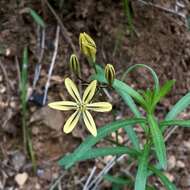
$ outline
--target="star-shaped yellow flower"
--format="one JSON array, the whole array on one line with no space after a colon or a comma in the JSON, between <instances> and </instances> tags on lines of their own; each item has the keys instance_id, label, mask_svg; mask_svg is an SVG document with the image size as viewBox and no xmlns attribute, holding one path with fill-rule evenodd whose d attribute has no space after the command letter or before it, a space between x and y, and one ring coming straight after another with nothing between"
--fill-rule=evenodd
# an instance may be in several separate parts
<instances>
[{"instance_id":1,"label":"star-shaped yellow flower","mask_svg":"<svg viewBox=\"0 0 190 190\"><path fill-rule=\"evenodd\" d=\"M87 128L93 136L97 136L97 131L95 123L89 111L102 112L107 112L111 110L112 109L112 105L110 103L106 102L101 102L91 103L91 101L95 93L97 84L97 81L95 80L90 83L84 92L82 99L81 98L78 90L75 84L71 79L67 78L65 80L65 85L69 94L70 94L75 101L76 102L70 101L59 101L51 103L48 104L48 106L54 109L66 111L71 110L75 110L75 111L68 119L65 124L63 129L65 133L70 133L74 128L78 122L81 115L82 115L85 124Z\"/></svg>"}]
</instances>

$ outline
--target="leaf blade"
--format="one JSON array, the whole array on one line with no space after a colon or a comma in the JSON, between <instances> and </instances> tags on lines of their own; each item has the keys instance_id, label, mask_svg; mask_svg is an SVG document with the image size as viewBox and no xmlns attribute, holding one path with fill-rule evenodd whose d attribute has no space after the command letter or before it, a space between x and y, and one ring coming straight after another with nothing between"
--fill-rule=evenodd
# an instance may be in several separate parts
<instances>
[{"instance_id":1,"label":"leaf blade","mask_svg":"<svg viewBox=\"0 0 190 190\"><path fill-rule=\"evenodd\" d=\"M29 12L31 16L37 24L43 28L45 28L46 25L44 21L40 15L34 10L30 8L29 7Z\"/></svg>"},{"instance_id":2,"label":"leaf blade","mask_svg":"<svg viewBox=\"0 0 190 190\"><path fill-rule=\"evenodd\" d=\"M149 169L159 177L161 181L165 186L167 189L168 190L177 190L176 186L172 183L171 183L167 177L160 171L154 167L153 166L149 166Z\"/></svg>"},{"instance_id":3,"label":"leaf blade","mask_svg":"<svg viewBox=\"0 0 190 190\"><path fill-rule=\"evenodd\" d=\"M147 175L148 171L148 158L150 149L150 145L149 144L145 144L144 149L142 153L142 157L141 155L139 162L138 163L138 168L136 177L135 182L135 190L145 190L146 186Z\"/></svg>"},{"instance_id":4,"label":"leaf blade","mask_svg":"<svg viewBox=\"0 0 190 190\"><path fill-rule=\"evenodd\" d=\"M152 114L148 114L147 117L148 122L150 126L150 131L153 142L155 149L156 154L159 161L162 167L162 168L166 168L167 164L166 151L166 149L163 137L160 129L156 120Z\"/></svg>"},{"instance_id":5,"label":"leaf blade","mask_svg":"<svg viewBox=\"0 0 190 190\"><path fill-rule=\"evenodd\" d=\"M87 137L83 143L71 154L66 156L59 160L59 165L61 166L65 166L65 168L69 168L70 167L76 162L79 157L89 150L90 150L90 148L103 138L113 132L122 127L124 127L127 125L133 125L139 123L144 123L147 121L144 119L135 118L133 119L126 120L121 120L108 124L103 127L98 129L98 132L96 137L91 136Z\"/></svg>"}]
</instances>

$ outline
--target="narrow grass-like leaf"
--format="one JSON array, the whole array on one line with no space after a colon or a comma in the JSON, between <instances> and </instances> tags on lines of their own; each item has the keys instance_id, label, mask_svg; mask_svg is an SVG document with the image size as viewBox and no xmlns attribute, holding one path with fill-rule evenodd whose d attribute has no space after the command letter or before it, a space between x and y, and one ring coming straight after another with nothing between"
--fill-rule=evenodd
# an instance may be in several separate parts
<instances>
[{"instance_id":1,"label":"narrow grass-like leaf","mask_svg":"<svg viewBox=\"0 0 190 190\"><path fill-rule=\"evenodd\" d=\"M161 167L165 169L167 165L166 150L164 141L161 131L157 122L153 115L149 114L147 116L148 123L150 127L151 136L152 138L155 149L156 154L161 166Z\"/></svg>"},{"instance_id":2,"label":"narrow grass-like leaf","mask_svg":"<svg viewBox=\"0 0 190 190\"><path fill-rule=\"evenodd\" d=\"M159 170L152 166L149 166L149 169L159 177L162 183L163 183L167 190L177 190L177 189L174 184L170 182L168 178Z\"/></svg>"},{"instance_id":3,"label":"narrow grass-like leaf","mask_svg":"<svg viewBox=\"0 0 190 190\"><path fill-rule=\"evenodd\" d=\"M148 171L148 161L150 146L150 144L146 143L148 144L145 144L142 154L143 155L139 158L138 167L137 173L135 181L135 190L145 190L146 186L147 175Z\"/></svg>"},{"instance_id":4,"label":"narrow grass-like leaf","mask_svg":"<svg viewBox=\"0 0 190 190\"><path fill-rule=\"evenodd\" d=\"M21 72L21 78L20 91L25 94L22 95L25 96L22 98L26 98L25 95L26 95L25 92L26 94L27 89L28 75L28 62L29 64L28 57L28 49L29 48L25 47L23 53L22 67ZM25 99L24 101L26 101Z\"/></svg>"},{"instance_id":5,"label":"narrow grass-like leaf","mask_svg":"<svg viewBox=\"0 0 190 190\"><path fill-rule=\"evenodd\" d=\"M41 16L34 10L30 8L29 7L29 12L31 16L37 24L41 26L43 28L45 28L45 23Z\"/></svg>"},{"instance_id":6,"label":"narrow grass-like leaf","mask_svg":"<svg viewBox=\"0 0 190 190\"><path fill-rule=\"evenodd\" d=\"M111 155L118 155L116 156L120 155L127 154L131 156L131 157L135 157L139 156L140 152L135 150L135 149L124 147L107 147L105 148L97 148L89 149L91 150L84 152L86 153L80 156L82 157L78 157L78 160L76 161L81 161L94 158L106 156Z\"/></svg>"},{"instance_id":7,"label":"narrow grass-like leaf","mask_svg":"<svg viewBox=\"0 0 190 190\"><path fill-rule=\"evenodd\" d=\"M168 113L165 118L165 120L171 120L175 118L176 118L176 116L187 108L190 104L190 92L188 93L179 100L171 109Z\"/></svg>"},{"instance_id":8,"label":"narrow grass-like leaf","mask_svg":"<svg viewBox=\"0 0 190 190\"><path fill-rule=\"evenodd\" d=\"M133 126L128 126L123 128L125 129L125 130L128 136L134 147L135 148L138 150L140 149L139 142L139 140L137 136L135 130L134 132Z\"/></svg>"},{"instance_id":9,"label":"narrow grass-like leaf","mask_svg":"<svg viewBox=\"0 0 190 190\"><path fill-rule=\"evenodd\" d=\"M166 82L160 89L158 93L155 93L154 100L154 105L156 105L161 99L162 98L168 94L166 93L169 93L170 92L172 88L175 83L175 80L170 80Z\"/></svg>"},{"instance_id":10,"label":"narrow grass-like leaf","mask_svg":"<svg viewBox=\"0 0 190 190\"><path fill-rule=\"evenodd\" d=\"M122 177L118 176L114 176L107 174L108 175L104 175L103 178L108 181L112 183L119 184L120 185L124 185L122 186L126 185L130 185L134 182L130 181L132 180L128 178L129 179Z\"/></svg>"},{"instance_id":11,"label":"narrow grass-like leaf","mask_svg":"<svg viewBox=\"0 0 190 190\"><path fill-rule=\"evenodd\" d=\"M22 124L23 140L25 151L27 148L27 125L26 120L27 104L27 94L28 72L28 62L29 64L28 57L28 49L29 48L25 47L23 53L22 63L21 76L21 80L19 85L20 91L21 106L22 110Z\"/></svg>"},{"instance_id":12,"label":"narrow grass-like leaf","mask_svg":"<svg viewBox=\"0 0 190 190\"><path fill-rule=\"evenodd\" d=\"M146 190L158 190L153 186L147 185L146 188Z\"/></svg>"},{"instance_id":13,"label":"narrow grass-like leaf","mask_svg":"<svg viewBox=\"0 0 190 190\"><path fill-rule=\"evenodd\" d=\"M86 152L94 145L102 139L113 132L119 129L120 128L125 127L128 125L134 125L138 123L144 123L147 121L144 119L135 118L133 119L128 119L130 120L124 119L126 120L121 120L105 125L105 126L98 129L97 135L96 137L92 136L87 137L83 143L71 154L67 156L66 156L59 160L59 165L64 166L67 168L71 167L81 156L85 155Z\"/></svg>"},{"instance_id":14,"label":"narrow grass-like leaf","mask_svg":"<svg viewBox=\"0 0 190 190\"><path fill-rule=\"evenodd\" d=\"M139 67L143 67L148 69L150 72L153 78L154 82L154 88L156 93L159 92L159 81L157 75L154 70L150 67L144 64L136 64L134 65L133 65L130 67L128 69L124 74L122 78L122 80L124 80L129 72L130 72L135 69Z\"/></svg>"},{"instance_id":15,"label":"narrow grass-like leaf","mask_svg":"<svg viewBox=\"0 0 190 190\"><path fill-rule=\"evenodd\" d=\"M190 120L171 120L167 121L168 120L164 121L163 121L159 123L159 126L161 127L162 133L168 126L172 126L175 125L185 127L190 128Z\"/></svg>"},{"instance_id":16,"label":"narrow grass-like leaf","mask_svg":"<svg viewBox=\"0 0 190 190\"><path fill-rule=\"evenodd\" d=\"M130 4L129 0L123 0L124 13L127 19L128 24L130 33L132 34L134 30L134 28L132 16L132 12L130 8Z\"/></svg>"},{"instance_id":17,"label":"narrow grass-like leaf","mask_svg":"<svg viewBox=\"0 0 190 190\"><path fill-rule=\"evenodd\" d=\"M30 137L28 133L28 149L32 163L33 169L35 173L36 171L36 166L37 168L36 164L36 160L35 153L33 149L32 139Z\"/></svg>"}]
</instances>

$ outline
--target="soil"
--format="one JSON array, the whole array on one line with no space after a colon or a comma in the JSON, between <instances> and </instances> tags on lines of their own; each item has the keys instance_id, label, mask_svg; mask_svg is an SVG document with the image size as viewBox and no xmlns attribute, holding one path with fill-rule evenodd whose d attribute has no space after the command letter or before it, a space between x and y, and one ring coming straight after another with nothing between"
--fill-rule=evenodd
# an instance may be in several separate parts
<instances>
[{"instance_id":1,"label":"soil","mask_svg":"<svg viewBox=\"0 0 190 190\"><path fill-rule=\"evenodd\" d=\"M103 66L108 63L113 64L117 74L117 78L121 78L125 70L133 64L146 64L154 69L158 75L161 84L170 79L175 79L176 83L172 91L159 105L157 112L158 118L163 118L165 114L177 100L188 92L190 88L190 33L184 19L176 13L170 13L162 7L174 10L175 0L145 1L150 4L145 5L139 0L131 1L133 16L133 24L135 32L131 33L127 24L127 20L124 14L122 2L114 1L93 0L67 1L50 0L49 3L59 17L58 20L48 6L45 0L16 0L0 0L0 7L0 122L0 160L0 189L7 190L16 188L29 190L40 189L50 189L58 178L63 175L65 176L58 181L61 185L60 189L81 189L90 173L90 169L95 165L101 170L105 163L105 159L100 159L93 161L81 162L68 171L64 170L58 166L57 161L64 155L74 150L87 135L86 130L81 127L73 131L72 135L66 135L62 133L62 127L69 113L50 110L47 106L41 106L41 99L54 49L54 43L57 24L62 23L58 51L48 94L49 102L68 98L64 84L64 78L71 75L68 64L70 56L75 49L82 64L83 78L90 76L91 70L87 62L79 52L78 37L81 32L86 32L95 40L97 47L97 62ZM23 149L21 122L21 107L19 97L19 80L23 49L26 45L29 49L29 87L27 91L31 92L34 76L35 67L38 62L40 54L39 41L42 32L28 13L26 8L31 8L44 18L46 25L45 44L40 77L35 87L35 93L34 100L28 102L28 123L32 136L34 149L37 160L37 171L33 173L31 161ZM186 128L176 128L167 139L168 169L165 174L173 181L179 189L186 190L190 189L190 131ZM151 75L144 69L136 69L124 80L136 89L146 89L148 85L152 85ZM130 116L129 110L122 104L121 100L114 92L110 92L112 97L111 101L119 117ZM99 113L95 120L99 127L117 118L115 115L103 114L103 118ZM27 182L20 188L14 177L24 172L27 174ZM184 8L180 8L181 14L190 15L190 4L189 0L183 0ZM180 115L180 119L190 119L190 114L187 110ZM101 184L100 189L111 189L110 184L105 182ZM164 189L158 180L150 178L159 189ZM119 172L119 166L117 166L113 171ZM105 100L104 94L100 95L100 99ZM122 137L123 142L128 140ZM107 144L103 142L98 146ZM156 4L161 7L152 6Z\"/></svg>"}]
</instances>

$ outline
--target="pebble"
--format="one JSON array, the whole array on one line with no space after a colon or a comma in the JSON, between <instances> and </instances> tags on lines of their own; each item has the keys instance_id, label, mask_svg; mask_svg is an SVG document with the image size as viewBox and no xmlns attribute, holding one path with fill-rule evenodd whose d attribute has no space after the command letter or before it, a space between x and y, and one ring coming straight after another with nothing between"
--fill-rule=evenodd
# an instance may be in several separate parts
<instances>
[{"instance_id":1,"label":"pebble","mask_svg":"<svg viewBox=\"0 0 190 190\"><path fill-rule=\"evenodd\" d=\"M25 172L23 173L19 173L14 177L16 178L14 178L16 182L19 186L20 187L22 187L26 182L28 178L28 174Z\"/></svg>"},{"instance_id":2,"label":"pebble","mask_svg":"<svg viewBox=\"0 0 190 190\"><path fill-rule=\"evenodd\" d=\"M18 171L24 166L26 162L26 158L24 154L22 152L18 151L17 151L13 154L12 155L12 162L14 167L16 171Z\"/></svg>"},{"instance_id":3,"label":"pebble","mask_svg":"<svg viewBox=\"0 0 190 190\"><path fill-rule=\"evenodd\" d=\"M177 167L180 168L185 168L185 163L180 160L178 160L176 164Z\"/></svg>"},{"instance_id":4,"label":"pebble","mask_svg":"<svg viewBox=\"0 0 190 190\"><path fill-rule=\"evenodd\" d=\"M183 143L185 147L189 150L190 150L190 141L184 141Z\"/></svg>"},{"instance_id":5,"label":"pebble","mask_svg":"<svg viewBox=\"0 0 190 190\"><path fill-rule=\"evenodd\" d=\"M173 169L176 165L176 159L174 155L170 155L172 156L169 156L168 163L168 170L169 170Z\"/></svg>"},{"instance_id":6,"label":"pebble","mask_svg":"<svg viewBox=\"0 0 190 190\"><path fill-rule=\"evenodd\" d=\"M6 87L2 84L0 84L0 93L3 94L6 92Z\"/></svg>"}]
</instances>

